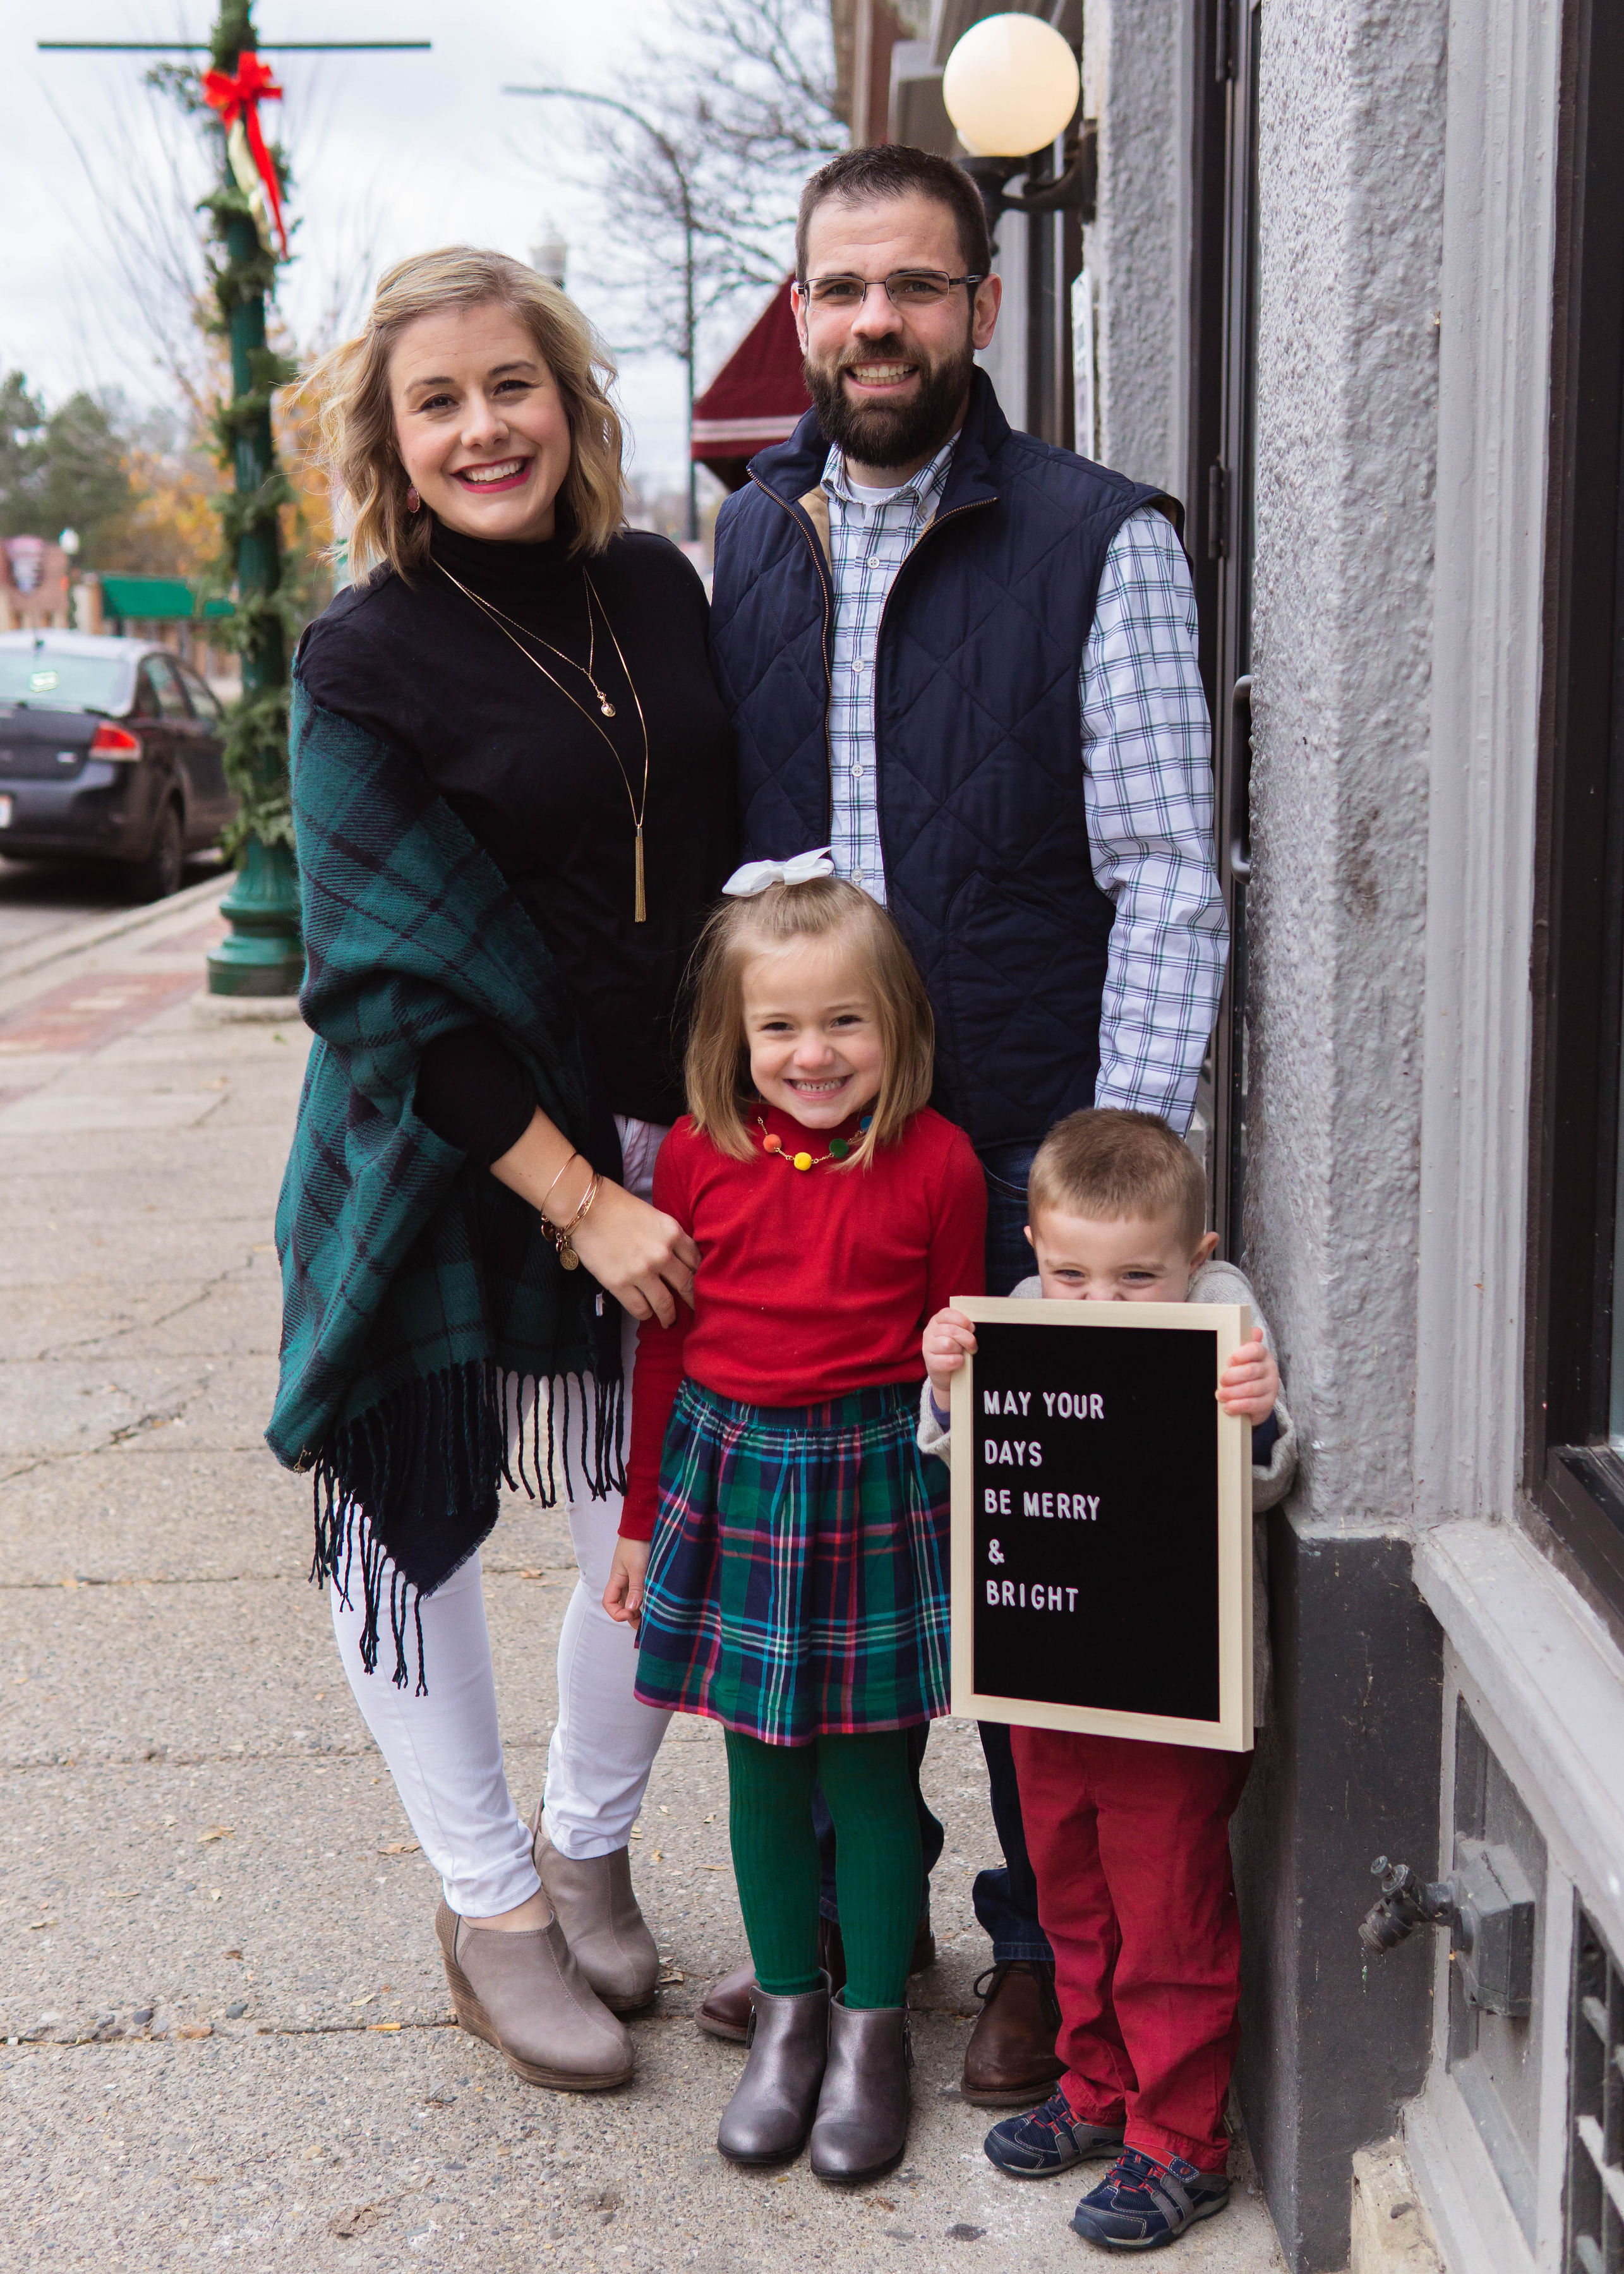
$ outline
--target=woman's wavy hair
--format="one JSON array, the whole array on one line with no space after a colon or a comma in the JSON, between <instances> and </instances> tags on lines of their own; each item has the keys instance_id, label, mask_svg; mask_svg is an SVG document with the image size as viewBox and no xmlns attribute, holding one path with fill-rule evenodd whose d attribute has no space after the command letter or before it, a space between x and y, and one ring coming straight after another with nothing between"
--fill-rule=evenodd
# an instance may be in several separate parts
<instances>
[{"instance_id":1,"label":"woman's wavy hair","mask_svg":"<svg viewBox=\"0 0 1624 2274\"><path fill-rule=\"evenodd\" d=\"M528 330L564 398L572 439L572 456L559 499L574 555L601 553L625 522L621 420L608 395L615 368L586 318L561 290L513 258L493 252L453 245L403 260L382 276L363 331L325 355L303 378L298 391L314 403L321 460L354 508L350 554L357 577L383 562L405 579L427 562L432 516L407 510L408 478L398 451L389 385L389 361L402 331L419 318L452 309L500 305Z\"/></svg>"},{"instance_id":2,"label":"woman's wavy hair","mask_svg":"<svg viewBox=\"0 0 1624 2274\"><path fill-rule=\"evenodd\" d=\"M753 897L726 900L711 914L695 951L685 1078L688 1107L695 1129L707 1132L719 1149L735 1158L749 1159L755 1150L746 1129L743 1107L755 1096L743 1015L742 973L750 956L800 940L838 940L853 953L875 994L883 1050L883 1073L868 1129L841 1167L867 1166L878 1145L894 1141L929 1100L934 1077L934 1022L923 980L891 916L861 888L831 877L777 885Z\"/></svg>"}]
</instances>

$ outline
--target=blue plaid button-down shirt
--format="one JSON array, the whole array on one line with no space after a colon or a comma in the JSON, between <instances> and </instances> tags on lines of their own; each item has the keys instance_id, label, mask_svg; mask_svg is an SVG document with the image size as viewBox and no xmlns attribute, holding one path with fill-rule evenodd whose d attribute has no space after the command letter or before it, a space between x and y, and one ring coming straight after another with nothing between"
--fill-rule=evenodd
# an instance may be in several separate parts
<instances>
[{"instance_id":1,"label":"blue plaid button-down shirt","mask_svg":"<svg viewBox=\"0 0 1624 2274\"><path fill-rule=\"evenodd\" d=\"M1227 922L1214 858L1210 725L1199 672L1196 606L1188 563L1177 534L1163 515L1148 507L1128 516L1109 547L1080 668L1082 789L1094 878L1116 906L1101 1011L1096 1104L1160 1112L1181 1133L1191 1119L1199 1068L1219 1004L1228 947ZM866 502L853 493L839 448L831 448L821 482L829 500L831 564L836 599L830 728L832 775L831 848L836 870L883 901L885 888L876 792L875 669L880 614L901 562L935 515L947 480L952 442L881 502Z\"/></svg>"}]
</instances>

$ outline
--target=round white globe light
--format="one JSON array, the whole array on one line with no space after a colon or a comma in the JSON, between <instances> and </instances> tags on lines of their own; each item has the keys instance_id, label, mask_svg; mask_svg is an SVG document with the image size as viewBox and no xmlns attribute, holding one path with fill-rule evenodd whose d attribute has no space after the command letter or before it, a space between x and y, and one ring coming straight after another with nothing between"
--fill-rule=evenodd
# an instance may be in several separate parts
<instances>
[{"instance_id":1,"label":"round white globe light","mask_svg":"<svg viewBox=\"0 0 1624 2274\"><path fill-rule=\"evenodd\" d=\"M1061 32L1035 16L1005 13L986 18L971 26L951 50L944 72L943 95L947 113L962 142L972 155L1024 156L1051 144L1070 123L1078 104L1080 83L1077 60Z\"/></svg>"}]
</instances>

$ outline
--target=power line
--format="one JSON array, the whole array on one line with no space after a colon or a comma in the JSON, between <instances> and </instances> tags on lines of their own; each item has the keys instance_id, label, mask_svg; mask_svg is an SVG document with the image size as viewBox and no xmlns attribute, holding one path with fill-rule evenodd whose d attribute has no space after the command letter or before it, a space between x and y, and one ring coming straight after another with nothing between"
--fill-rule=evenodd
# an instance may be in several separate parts
<instances>
[{"instance_id":1,"label":"power line","mask_svg":"<svg viewBox=\"0 0 1624 2274\"><path fill-rule=\"evenodd\" d=\"M212 52L209 41L103 41L42 40L36 42L37 49L61 52L141 53ZM407 41L258 41L258 52L357 52L431 50L432 42L427 40Z\"/></svg>"}]
</instances>

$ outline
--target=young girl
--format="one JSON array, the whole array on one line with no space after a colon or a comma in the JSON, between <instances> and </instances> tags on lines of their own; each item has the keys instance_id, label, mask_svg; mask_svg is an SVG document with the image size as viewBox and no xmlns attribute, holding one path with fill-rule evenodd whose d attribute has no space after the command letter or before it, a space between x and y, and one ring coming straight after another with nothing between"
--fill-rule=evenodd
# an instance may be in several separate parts
<instances>
[{"instance_id":1,"label":"young girl","mask_svg":"<svg viewBox=\"0 0 1624 2274\"><path fill-rule=\"evenodd\" d=\"M985 1181L966 1137L931 1111L932 1022L921 981L890 916L823 857L741 870L703 937L686 1067L690 1115L673 1127L656 1163L654 1197L700 1247L692 1316L641 1329L628 1492L605 1608L642 1627L637 1693L646 1703L718 1718L726 1729L732 1853L756 1980L750 2058L718 2132L721 2153L746 2165L787 2161L810 2136L813 2172L829 2181L860 2182L894 2166L906 2148L909 2099L904 1995L919 1913L921 1857L906 1730L948 1711L948 1472L921 1459L915 1442L921 1324L953 1294L982 1288ZM810 1803L818 1782L836 1825L838 1889L848 1980L834 1999L818 1965L819 1862Z\"/></svg>"}]
</instances>

